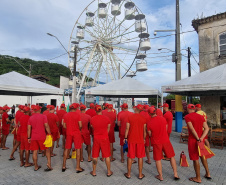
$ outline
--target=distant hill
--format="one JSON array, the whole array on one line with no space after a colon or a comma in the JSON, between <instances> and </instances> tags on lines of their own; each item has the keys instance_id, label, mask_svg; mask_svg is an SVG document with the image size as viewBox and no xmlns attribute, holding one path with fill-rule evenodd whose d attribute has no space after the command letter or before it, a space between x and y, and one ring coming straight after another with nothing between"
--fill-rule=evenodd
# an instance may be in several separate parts
<instances>
[{"instance_id":1,"label":"distant hill","mask_svg":"<svg viewBox=\"0 0 226 185\"><path fill-rule=\"evenodd\" d=\"M60 76L70 77L71 73L69 68L68 68L63 65L55 63L50 63L46 61L36 61L29 59L25 58L23 59L16 57L12 57L25 67L26 70L29 70L31 63L31 68L32 68L31 72L31 76L36 75L43 75L49 78L48 84L56 86L59 86L60 84ZM0 75L6 73L13 71L15 71L25 75L28 76L28 73L18 64L12 59L8 58L6 58L2 55L0 55ZM7 56L10 57L12 56Z\"/></svg>"}]
</instances>

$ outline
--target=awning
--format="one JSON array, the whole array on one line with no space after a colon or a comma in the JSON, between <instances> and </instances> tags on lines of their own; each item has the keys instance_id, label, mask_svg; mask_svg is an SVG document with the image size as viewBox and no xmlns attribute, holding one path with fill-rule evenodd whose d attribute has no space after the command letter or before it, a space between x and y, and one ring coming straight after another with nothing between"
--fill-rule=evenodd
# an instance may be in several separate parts
<instances>
[{"instance_id":1,"label":"awning","mask_svg":"<svg viewBox=\"0 0 226 185\"><path fill-rule=\"evenodd\" d=\"M180 95L195 96L226 96L226 64L225 64L218 66L203 72L197 74L192 76L193 77L186 78L176 82L168 85L162 86L162 92L167 93L172 93Z\"/></svg>"},{"instance_id":2,"label":"awning","mask_svg":"<svg viewBox=\"0 0 226 185\"><path fill-rule=\"evenodd\" d=\"M39 81L29 77L13 71L2 75L0 75L0 95L8 95L27 96L32 96L51 95L61 95L65 92L63 90L50 85Z\"/></svg>"},{"instance_id":3,"label":"awning","mask_svg":"<svg viewBox=\"0 0 226 185\"><path fill-rule=\"evenodd\" d=\"M134 79L126 77L126 78L121 79L116 81L113 81L104 85L100 85L100 86L85 90L85 94L89 95L98 96L108 97L123 98L143 98L154 97L158 96L161 97L161 93L157 90Z\"/></svg>"}]
</instances>

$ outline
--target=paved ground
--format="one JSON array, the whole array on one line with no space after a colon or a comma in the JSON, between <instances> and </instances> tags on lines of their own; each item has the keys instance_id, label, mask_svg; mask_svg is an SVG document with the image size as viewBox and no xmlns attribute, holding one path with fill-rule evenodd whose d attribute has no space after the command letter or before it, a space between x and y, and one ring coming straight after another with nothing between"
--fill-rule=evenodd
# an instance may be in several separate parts
<instances>
[{"instance_id":1,"label":"paved ground","mask_svg":"<svg viewBox=\"0 0 226 185\"><path fill-rule=\"evenodd\" d=\"M33 184L37 185L44 184L54 185L61 184L72 184L87 185L91 184L96 185L110 185L121 184L125 185L142 184L142 185L149 184L161 184L172 185L179 184L190 185L195 184L188 180L188 178L194 176L194 172L191 160L189 160L190 167L186 168L178 167L179 175L181 180L177 182L173 181L173 173L169 162L163 160L163 167L164 181L160 182L153 177L157 174L156 171L155 164L153 160L151 165L144 163L144 168L143 173L147 176L141 181L137 179L138 173L137 164L134 164L132 170L132 179L126 179L123 175L126 171L126 163L123 164L119 162L120 156L120 148L118 144L119 142L118 137L115 146L116 149L115 156L117 160L112 163L112 170L114 174L111 178L106 177L106 168L104 163L98 160L97 177L93 177L89 174L92 169L92 163L84 162L83 161L82 166L85 170L85 172L80 174L75 174L75 160L71 159L67 161L67 166L69 169L64 173L61 172L62 160L62 148L55 149L56 157L52 158L52 165L54 169L52 172L44 172L46 162L46 158L42 158L39 154L39 163L43 166L38 172L34 172L33 168L25 168L19 166L19 155L17 151L15 155L16 159L15 161L8 161L11 150L4 151L0 150L0 184L27 184L31 185ZM209 160L209 166L213 180L211 181L207 181L203 178L202 184L209 185L226 185L226 150L213 149L216 155L216 156ZM176 154L176 159L179 165L179 158L181 151L184 151L188 157L187 148L187 144L179 144L179 137L178 133L173 133L171 138ZM7 141L7 146L11 146L13 137L10 135ZM201 175L204 176L204 169L201 167ZM86 154L84 159L87 159Z\"/></svg>"}]
</instances>

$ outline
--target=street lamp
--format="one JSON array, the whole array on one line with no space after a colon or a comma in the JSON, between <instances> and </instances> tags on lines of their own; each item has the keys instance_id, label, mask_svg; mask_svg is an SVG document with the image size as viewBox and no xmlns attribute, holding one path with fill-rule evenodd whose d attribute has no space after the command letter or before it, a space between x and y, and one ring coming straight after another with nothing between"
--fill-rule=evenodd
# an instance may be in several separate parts
<instances>
[{"instance_id":1,"label":"street lamp","mask_svg":"<svg viewBox=\"0 0 226 185\"><path fill-rule=\"evenodd\" d=\"M167 48L160 48L158 49L159 51L163 50L167 50L171 52L176 52L172 50Z\"/></svg>"}]
</instances>

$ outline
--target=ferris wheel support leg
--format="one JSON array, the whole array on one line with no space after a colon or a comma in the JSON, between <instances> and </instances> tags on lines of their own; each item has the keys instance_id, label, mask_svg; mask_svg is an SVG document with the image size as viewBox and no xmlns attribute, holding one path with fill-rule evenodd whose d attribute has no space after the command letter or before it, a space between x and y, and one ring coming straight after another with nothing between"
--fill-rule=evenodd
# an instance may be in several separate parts
<instances>
[{"instance_id":1,"label":"ferris wheel support leg","mask_svg":"<svg viewBox=\"0 0 226 185\"><path fill-rule=\"evenodd\" d=\"M77 98L79 98L80 93L84 83L86 76L88 70L93 57L94 53L96 49L96 46L98 45L95 45L89 57L88 63L86 67L85 71L83 75L83 78L82 78L79 90L77 94Z\"/></svg>"},{"instance_id":2,"label":"ferris wheel support leg","mask_svg":"<svg viewBox=\"0 0 226 185\"><path fill-rule=\"evenodd\" d=\"M94 82L93 80L92 86L94 86L98 83L96 83L101 67L103 62L103 56L101 59L101 62L99 63L98 70L95 75Z\"/></svg>"}]
</instances>

